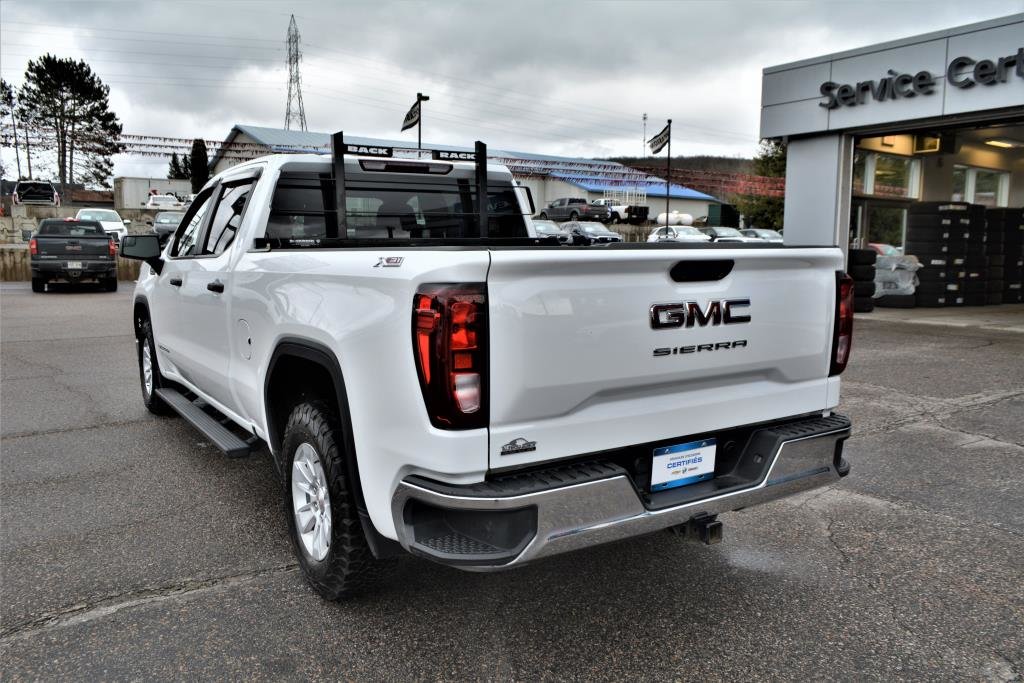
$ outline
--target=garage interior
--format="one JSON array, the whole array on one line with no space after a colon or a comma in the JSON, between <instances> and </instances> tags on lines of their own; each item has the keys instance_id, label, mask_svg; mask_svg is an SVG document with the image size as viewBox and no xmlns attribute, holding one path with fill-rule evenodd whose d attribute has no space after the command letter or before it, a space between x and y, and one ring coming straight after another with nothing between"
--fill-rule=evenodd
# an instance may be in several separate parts
<instances>
[{"instance_id":1,"label":"garage interior","mask_svg":"<svg viewBox=\"0 0 1024 683\"><path fill-rule=\"evenodd\" d=\"M1024 114L1015 121L999 123L988 122L964 126L933 127L857 136L855 145L851 189L850 244L864 248L870 243L888 244L900 248L905 245L908 210L917 202L965 202L990 208L1024 206Z\"/></svg>"},{"instance_id":2,"label":"garage interior","mask_svg":"<svg viewBox=\"0 0 1024 683\"><path fill-rule=\"evenodd\" d=\"M968 125L921 128L880 135L855 136L852 164L849 230L850 248L871 249L882 255L912 255L920 262L913 295L876 297L873 304L906 307L984 306L1021 303L1024 277L1024 184L1024 119L978 122ZM860 310L869 312L874 307L861 305Z\"/></svg>"}]
</instances>

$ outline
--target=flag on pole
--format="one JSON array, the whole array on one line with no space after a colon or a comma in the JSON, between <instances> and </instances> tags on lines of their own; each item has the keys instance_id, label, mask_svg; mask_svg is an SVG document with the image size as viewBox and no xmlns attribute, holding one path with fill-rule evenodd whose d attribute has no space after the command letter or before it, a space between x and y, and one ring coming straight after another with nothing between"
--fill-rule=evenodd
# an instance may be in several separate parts
<instances>
[{"instance_id":1,"label":"flag on pole","mask_svg":"<svg viewBox=\"0 0 1024 683\"><path fill-rule=\"evenodd\" d=\"M421 104L419 100L410 108L410 109L406 115L402 126L401 131L404 131L417 125L420 120L420 110Z\"/></svg>"},{"instance_id":2,"label":"flag on pole","mask_svg":"<svg viewBox=\"0 0 1024 683\"><path fill-rule=\"evenodd\" d=\"M670 132L671 124L669 123L664 129L648 141L652 154L657 154L667 145L670 138Z\"/></svg>"}]
</instances>

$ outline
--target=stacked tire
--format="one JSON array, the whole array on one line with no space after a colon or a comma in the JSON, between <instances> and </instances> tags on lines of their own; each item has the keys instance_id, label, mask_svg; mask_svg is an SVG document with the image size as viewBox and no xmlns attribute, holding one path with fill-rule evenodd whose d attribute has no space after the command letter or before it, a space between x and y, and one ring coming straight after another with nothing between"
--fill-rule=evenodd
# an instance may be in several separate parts
<instances>
[{"instance_id":1,"label":"stacked tire","mask_svg":"<svg viewBox=\"0 0 1024 683\"><path fill-rule=\"evenodd\" d=\"M969 216L966 250L964 262L964 278L961 288L963 301L963 305L972 306L980 306L988 304L987 298L990 274L987 252L987 231L986 208L981 205L970 205L968 212Z\"/></svg>"},{"instance_id":2,"label":"stacked tire","mask_svg":"<svg viewBox=\"0 0 1024 683\"><path fill-rule=\"evenodd\" d=\"M990 303L1022 303L1022 281L1024 281L1024 208L993 208L986 211L987 227L987 254L990 276L987 296Z\"/></svg>"},{"instance_id":3,"label":"stacked tire","mask_svg":"<svg viewBox=\"0 0 1024 683\"><path fill-rule=\"evenodd\" d=\"M877 254L873 249L854 249L850 248L848 257L849 263L848 273L854 281L854 312L870 312L874 309L875 279L875 265Z\"/></svg>"},{"instance_id":4,"label":"stacked tire","mask_svg":"<svg viewBox=\"0 0 1024 683\"><path fill-rule=\"evenodd\" d=\"M972 209L970 204L961 202L921 202L911 206L908 212L906 237L904 253L917 257L922 266L917 272L919 282L914 295L916 305L922 307L936 307L965 305L964 288L967 276L966 267L968 250L972 235Z\"/></svg>"}]
</instances>

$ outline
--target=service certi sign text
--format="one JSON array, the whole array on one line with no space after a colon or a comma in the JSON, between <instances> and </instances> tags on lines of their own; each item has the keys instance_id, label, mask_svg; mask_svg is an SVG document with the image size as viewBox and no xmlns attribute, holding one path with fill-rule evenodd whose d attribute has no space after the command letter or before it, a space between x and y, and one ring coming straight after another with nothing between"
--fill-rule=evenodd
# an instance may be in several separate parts
<instances>
[{"instance_id":1,"label":"service certi sign text","mask_svg":"<svg viewBox=\"0 0 1024 683\"><path fill-rule=\"evenodd\" d=\"M820 87L820 93L826 99L818 104L828 109L865 104L870 99L880 102L934 94L937 78L929 71L923 70L913 74L889 70L882 79L861 81L854 84L842 84L832 81L825 81ZM965 56L957 57L949 62L945 75L947 82L955 88L968 89L977 85L992 86L1006 82L1012 78L1024 78L1024 46L1014 54L993 60L989 59L978 60Z\"/></svg>"}]
</instances>

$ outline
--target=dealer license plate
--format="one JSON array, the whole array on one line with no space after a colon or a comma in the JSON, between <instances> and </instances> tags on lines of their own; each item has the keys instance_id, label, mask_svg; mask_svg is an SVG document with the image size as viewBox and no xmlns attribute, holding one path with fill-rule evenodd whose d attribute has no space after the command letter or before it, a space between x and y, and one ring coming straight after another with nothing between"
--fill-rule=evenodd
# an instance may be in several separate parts
<instances>
[{"instance_id":1,"label":"dealer license plate","mask_svg":"<svg viewBox=\"0 0 1024 683\"><path fill-rule=\"evenodd\" d=\"M717 444L715 438L701 440L654 449L653 455L651 479L651 492L691 484L713 478Z\"/></svg>"},{"instance_id":2,"label":"dealer license plate","mask_svg":"<svg viewBox=\"0 0 1024 683\"><path fill-rule=\"evenodd\" d=\"M82 263L79 261L69 261L66 267L70 270L82 270Z\"/></svg>"}]
</instances>

